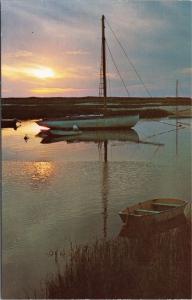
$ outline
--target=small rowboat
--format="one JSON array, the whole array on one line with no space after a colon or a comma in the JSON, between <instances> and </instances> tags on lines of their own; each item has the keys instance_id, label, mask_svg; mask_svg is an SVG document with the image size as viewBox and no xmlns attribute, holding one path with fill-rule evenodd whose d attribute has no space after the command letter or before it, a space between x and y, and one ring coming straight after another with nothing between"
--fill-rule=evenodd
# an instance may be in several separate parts
<instances>
[{"instance_id":1,"label":"small rowboat","mask_svg":"<svg viewBox=\"0 0 192 300\"><path fill-rule=\"evenodd\" d=\"M148 224L160 222L164 222L174 218L182 214L184 214L184 210L188 202L182 200L170 198L166 198L162 199L155 199L146 201L142 203L139 203L131 207L129 207L125 209L119 213L120 217L125 224L127 225L131 222L135 224Z\"/></svg>"}]
</instances>

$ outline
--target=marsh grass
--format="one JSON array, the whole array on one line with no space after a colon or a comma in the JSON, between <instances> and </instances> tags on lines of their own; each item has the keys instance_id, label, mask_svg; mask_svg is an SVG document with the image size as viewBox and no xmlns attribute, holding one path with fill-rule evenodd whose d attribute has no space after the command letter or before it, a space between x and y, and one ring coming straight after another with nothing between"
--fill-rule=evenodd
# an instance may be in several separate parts
<instances>
[{"instance_id":1,"label":"marsh grass","mask_svg":"<svg viewBox=\"0 0 192 300\"><path fill-rule=\"evenodd\" d=\"M44 118L63 117L67 115L90 114L99 114L104 113L103 107L94 106L87 106L86 108L81 106L76 106L72 104L55 104L47 105L49 104L32 105L34 106L14 104L9 106L2 106L2 114L3 118L16 118L22 120L27 120L39 118ZM123 110L112 111L109 107L108 110L108 116L121 115L127 115L140 114L140 118L149 118L166 117L171 114L171 113L163 109L140 109L136 108L130 110L129 108L123 107L125 109Z\"/></svg>"},{"instance_id":2,"label":"marsh grass","mask_svg":"<svg viewBox=\"0 0 192 300\"><path fill-rule=\"evenodd\" d=\"M96 114L104 112L103 110L103 98L99 97L35 97L31 97L27 98L2 98L2 118L17 118L23 120L42 118L63 117L67 115L82 114ZM108 112L110 115L117 114L132 114L134 108L134 113L139 113L141 118L147 118L166 117L171 114L166 110L166 106L183 105L192 105L192 100L189 98L156 98L134 97L108 97ZM113 111L114 107L118 111ZM164 107L164 109L160 108Z\"/></svg>"},{"instance_id":3,"label":"marsh grass","mask_svg":"<svg viewBox=\"0 0 192 300\"><path fill-rule=\"evenodd\" d=\"M191 237L191 225L187 223L181 226L156 235L150 234L150 230L140 238L119 238L111 240L107 240L96 241L92 244L82 245L83 246L71 245L68 258L65 262L65 267L46 281L42 298L55 299L86 299L112 299L116 298L125 299L136 298L154 299L165 298L178 299L191 298L191 247L190 243Z\"/></svg>"},{"instance_id":4,"label":"marsh grass","mask_svg":"<svg viewBox=\"0 0 192 300\"><path fill-rule=\"evenodd\" d=\"M22 120L27 120L39 118L44 118L63 117L67 115L86 114L96 114L105 112L103 109L103 97L31 97L26 98L2 98L2 118L16 118ZM108 111L109 115L118 114L126 114L139 113L141 118L157 118L166 117L171 114L166 108L167 106L184 105L189 105L189 110L192 103L191 98L175 98L173 97L163 98L127 97L108 97ZM115 107L116 111L113 110Z\"/></svg>"}]
</instances>

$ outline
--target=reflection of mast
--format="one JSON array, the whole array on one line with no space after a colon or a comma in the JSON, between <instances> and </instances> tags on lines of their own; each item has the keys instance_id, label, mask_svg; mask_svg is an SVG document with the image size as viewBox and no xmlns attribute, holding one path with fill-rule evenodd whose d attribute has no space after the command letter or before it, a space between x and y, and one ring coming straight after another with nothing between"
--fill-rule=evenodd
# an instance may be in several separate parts
<instances>
[{"instance_id":1,"label":"reflection of mast","mask_svg":"<svg viewBox=\"0 0 192 300\"><path fill-rule=\"evenodd\" d=\"M104 154L103 171L102 189L102 194L103 212L103 234L105 240L107 237L107 223L108 211L107 213L108 207L108 170L107 153L107 141L105 141L104 144Z\"/></svg>"},{"instance_id":2,"label":"reflection of mast","mask_svg":"<svg viewBox=\"0 0 192 300\"><path fill-rule=\"evenodd\" d=\"M176 80L176 156L178 153L178 80Z\"/></svg>"},{"instance_id":3,"label":"reflection of mast","mask_svg":"<svg viewBox=\"0 0 192 300\"><path fill-rule=\"evenodd\" d=\"M107 150L107 146L108 142L107 140L105 141L104 142L104 162L107 163L108 155L106 154L108 154Z\"/></svg>"},{"instance_id":4,"label":"reflection of mast","mask_svg":"<svg viewBox=\"0 0 192 300\"><path fill-rule=\"evenodd\" d=\"M103 234L105 240L107 237L107 227L108 209L108 164L109 163L105 162L103 164L103 173L102 190L102 194L103 212Z\"/></svg>"}]
</instances>

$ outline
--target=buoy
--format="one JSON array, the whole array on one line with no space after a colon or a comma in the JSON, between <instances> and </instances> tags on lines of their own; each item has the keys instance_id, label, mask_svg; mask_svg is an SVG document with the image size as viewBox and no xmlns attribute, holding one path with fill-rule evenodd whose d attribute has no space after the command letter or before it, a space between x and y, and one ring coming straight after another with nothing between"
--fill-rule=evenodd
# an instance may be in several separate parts
<instances>
[{"instance_id":1,"label":"buoy","mask_svg":"<svg viewBox=\"0 0 192 300\"><path fill-rule=\"evenodd\" d=\"M75 123L73 126L73 130L75 131L79 130L79 128Z\"/></svg>"},{"instance_id":2,"label":"buoy","mask_svg":"<svg viewBox=\"0 0 192 300\"><path fill-rule=\"evenodd\" d=\"M27 142L29 138L30 137L26 134L24 137L25 142Z\"/></svg>"}]
</instances>

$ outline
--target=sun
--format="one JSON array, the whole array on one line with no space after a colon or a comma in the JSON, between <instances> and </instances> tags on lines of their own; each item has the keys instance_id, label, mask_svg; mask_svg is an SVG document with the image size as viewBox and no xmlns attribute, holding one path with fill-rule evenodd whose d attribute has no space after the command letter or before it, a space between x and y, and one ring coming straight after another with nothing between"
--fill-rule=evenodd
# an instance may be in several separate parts
<instances>
[{"instance_id":1,"label":"sun","mask_svg":"<svg viewBox=\"0 0 192 300\"><path fill-rule=\"evenodd\" d=\"M55 75L54 71L50 68L43 67L39 68L31 70L32 75L37 78L42 79L53 78Z\"/></svg>"}]
</instances>

